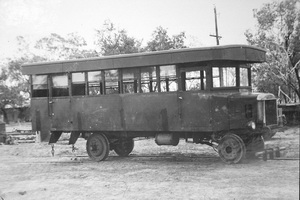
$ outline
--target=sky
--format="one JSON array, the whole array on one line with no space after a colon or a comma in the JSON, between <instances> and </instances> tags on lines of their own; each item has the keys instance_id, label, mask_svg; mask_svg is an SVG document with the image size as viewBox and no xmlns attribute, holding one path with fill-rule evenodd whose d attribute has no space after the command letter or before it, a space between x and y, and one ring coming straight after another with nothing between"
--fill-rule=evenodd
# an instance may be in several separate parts
<instances>
[{"instance_id":1,"label":"sky","mask_svg":"<svg viewBox=\"0 0 300 200\"><path fill-rule=\"evenodd\" d=\"M187 37L186 44L192 47L207 46L211 46L216 45L216 39L209 34L215 34L214 5L217 10L217 15L219 35L223 37L220 41L220 45L233 44L247 44L244 34L247 29L254 30L256 22L253 16L253 9L260 9L264 3L272 2L274 0L0 0L0 61L7 57L15 57L17 50L16 36L22 36L32 43L43 37L48 36L52 33L56 33L65 36L66 34L76 32L87 40L88 44L92 47L96 29L101 29L105 21L109 20L119 28L124 29L132 36L139 40L143 40L143 44L150 40L153 32L157 27L161 26L167 29L170 36L184 31Z\"/></svg>"}]
</instances>

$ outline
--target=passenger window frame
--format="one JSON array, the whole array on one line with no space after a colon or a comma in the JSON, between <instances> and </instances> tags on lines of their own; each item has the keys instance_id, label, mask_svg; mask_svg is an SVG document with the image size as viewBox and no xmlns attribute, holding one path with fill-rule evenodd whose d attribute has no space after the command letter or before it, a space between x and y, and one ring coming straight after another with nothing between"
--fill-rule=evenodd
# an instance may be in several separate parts
<instances>
[{"instance_id":1,"label":"passenger window frame","mask_svg":"<svg viewBox=\"0 0 300 200\"><path fill-rule=\"evenodd\" d=\"M34 74L36 75L32 75L30 76L31 90L31 97L34 98L38 98L49 97L49 88L48 77L50 77L46 74ZM45 80L45 84L34 84L34 76L37 77L45 76L46 77ZM35 89L34 85L38 85L42 86L41 85L45 86L46 84L46 88L37 88Z\"/></svg>"},{"instance_id":2,"label":"passenger window frame","mask_svg":"<svg viewBox=\"0 0 300 200\"><path fill-rule=\"evenodd\" d=\"M69 73L61 73L59 74L52 74L50 78L51 86L51 97L55 98L64 97L69 97L70 95L70 84L69 82L70 78ZM67 86L66 88L65 85L61 86L54 86L54 82L53 79L54 77L58 77L59 76L66 76L67 78L67 83L66 87ZM62 95L58 95L58 93L63 93Z\"/></svg>"}]
</instances>

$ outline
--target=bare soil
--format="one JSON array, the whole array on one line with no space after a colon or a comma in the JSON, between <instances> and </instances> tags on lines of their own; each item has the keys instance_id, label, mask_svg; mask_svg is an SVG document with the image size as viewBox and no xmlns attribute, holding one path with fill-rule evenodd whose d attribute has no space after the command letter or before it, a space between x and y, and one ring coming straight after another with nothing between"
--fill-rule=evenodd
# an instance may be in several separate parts
<instances>
[{"instance_id":1,"label":"bare soil","mask_svg":"<svg viewBox=\"0 0 300 200\"><path fill-rule=\"evenodd\" d=\"M264 161L260 159L247 160L240 164L229 165L222 162L215 151L210 147L203 145L189 144L182 140L177 147L163 146L157 146L152 139L135 141L135 149L129 157L123 158L117 156L112 152L107 160L102 162L93 162L87 156L85 149L85 139L79 139L75 146L77 150L73 154L71 146L67 145L67 141L61 140L55 146L55 156L51 156L51 147L46 143L30 143L11 145L0 145L0 199L9 200L27 199L32 200L48 199L52 200L63 199L131 199L216 199L299 199L299 127L291 127L283 132L277 133L271 140L266 142L266 148L279 146L288 148L281 159Z\"/></svg>"}]
</instances>

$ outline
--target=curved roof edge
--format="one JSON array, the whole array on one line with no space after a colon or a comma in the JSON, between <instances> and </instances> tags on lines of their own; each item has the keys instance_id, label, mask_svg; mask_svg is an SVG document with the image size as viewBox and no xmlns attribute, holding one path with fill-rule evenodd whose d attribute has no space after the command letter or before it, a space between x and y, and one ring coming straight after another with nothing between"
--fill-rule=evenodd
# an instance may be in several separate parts
<instances>
[{"instance_id":1,"label":"curved roof edge","mask_svg":"<svg viewBox=\"0 0 300 200\"><path fill-rule=\"evenodd\" d=\"M126 54L122 54L105 56L97 57L84 58L76 59L65 60L53 61L44 62L28 63L27 63L22 66L33 65L54 64L61 63L75 62L86 61L100 60L104 59L121 58L131 57L149 55L154 55L168 53L188 52L190 51L201 50L225 49L230 48L250 48L265 52L267 51L263 49L255 46L253 46L240 44L237 44L233 45L229 45L209 46L205 47L185 48L179 49L165 50L159 51L145 52Z\"/></svg>"},{"instance_id":2,"label":"curved roof edge","mask_svg":"<svg viewBox=\"0 0 300 200\"><path fill-rule=\"evenodd\" d=\"M193 62L221 61L224 60L241 61L252 63L265 61L265 55L266 51L258 47L247 45L228 45L205 47L189 48L168 50L151 52L147 52L115 55L99 57L70 60L55 61L35 63L25 64L21 67L24 74L31 74L54 73L73 71L84 71L102 69L107 69L131 67L160 65L175 64Z\"/></svg>"}]
</instances>

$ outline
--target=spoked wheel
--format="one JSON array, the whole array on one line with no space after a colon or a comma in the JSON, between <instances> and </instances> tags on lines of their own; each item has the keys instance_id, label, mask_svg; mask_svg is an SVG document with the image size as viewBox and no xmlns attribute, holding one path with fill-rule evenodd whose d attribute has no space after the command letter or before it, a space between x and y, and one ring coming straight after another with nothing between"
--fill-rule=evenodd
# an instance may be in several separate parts
<instances>
[{"instance_id":1,"label":"spoked wheel","mask_svg":"<svg viewBox=\"0 0 300 200\"><path fill-rule=\"evenodd\" d=\"M255 136L253 137L248 141L246 146L247 150L247 152L246 157L249 158L253 158L255 157L255 153L261 151L265 150L264 149L264 140L262 136Z\"/></svg>"},{"instance_id":2,"label":"spoked wheel","mask_svg":"<svg viewBox=\"0 0 300 200\"><path fill-rule=\"evenodd\" d=\"M134 147L134 140L131 138L127 139L128 138L124 139L121 139L119 140L115 143L113 148L114 150L119 156L124 157L128 156L132 151Z\"/></svg>"},{"instance_id":3,"label":"spoked wheel","mask_svg":"<svg viewBox=\"0 0 300 200\"><path fill-rule=\"evenodd\" d=\"M238 136L234 134L228 134L224 136L219 143L218 148L218 152L221 159L223 161L228 164L237 163L241 162L245 157L246 152L246 148L244 143L242 139Z\"/></svg>"},{"instance_id":4,"label":"spoked wheel","mask_svg":"<svg viewBox=\"0 0 300 200\"><path fill-rule=\"evenodd\" d=\"M104 134L99 133L95 134L95 133L91 135L90 135L87 141L86 146L87 152L90 158L96 161L100 161L105 160L108 156L110 149L110 147L109 142L107 138Z\"/></svg>"}]
</instances>

